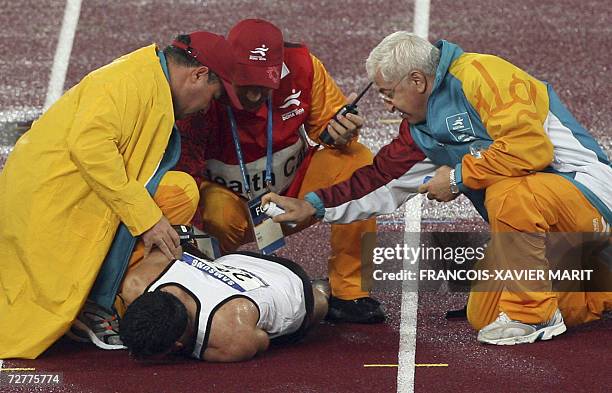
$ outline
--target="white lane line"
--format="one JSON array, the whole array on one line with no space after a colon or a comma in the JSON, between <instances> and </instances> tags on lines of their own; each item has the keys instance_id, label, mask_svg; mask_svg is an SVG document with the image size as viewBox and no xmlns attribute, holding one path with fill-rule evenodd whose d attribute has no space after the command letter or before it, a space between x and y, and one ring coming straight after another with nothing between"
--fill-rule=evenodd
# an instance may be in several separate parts
<instances>
[{"instance_id":1,"label":"white lane line","mask_svg":"<svg viewBox=\"0 0 612 393\"><path fill-rule=\"evenodd\" d=\"M421 38L428 39L429 24L430 8L430 0L415 0L415 6L413 24L413 32Z\"/></svg>"},{"instance_id":2,"label":"white lane line","mask_svg":"<svg viewBox=\"0 0 612 393\"><path fill-rule=\"evenodd\" d=\"M364 364L364 368L393 368L398 367L398 364ZM448 367L449 365L450 364L442 363L418 363L414 365L416 366L414 367Z\"/></svg>"},{"instance_id":3,"label":"white lane line","mask_svg":"<svg viewBox=\"0 0 612 393\"><path fill-rule=\"evenodd\" d=\"M414 393L414 388L417 322L418 294L418 284L414 282L404 281L402 290L399 354L398 355L398 369L397 392L402 393ZM423 196L418 194L405 205L405 242L408 247L418 247L420 243L420 236ZM429 31L430 0L415 0L415 5L413 23L413 32L424 39L428 39ZM404 269L418 271L418 262L411 266L404 260Z\"/></svg>"},{"instance_id":4,"label":"white lane line","mask_svg":"<svg viewBox=\"0 0 612 393\"><path fill-rule=\"evenodd\" d=\"M415 281L404 280L402 287L401 313L400 328L400 337L398 359L398 370L397 391L401 393L410 393L414 392L415 361L416 347L417 314L418 302L418 283ZM419 247L422 211L423 195L417 195L405 204L405 229L404 242L407 247ZM403 269L410 271L414 271L418 273L418 262L411 264L405 259Z\"/></svg>"},{"instance_id":5,"label":"white lane line","mask_svg":"<svg viewBox=\"0 0 612 393\"><path fill-rule=\"evenodd\" d=\"M81 6L81 0L67 0L63 19L53 63L43 111L46 111L63 93L65 80L73 44L75 34L79 18Z\"/></svg>"}]
</instances>

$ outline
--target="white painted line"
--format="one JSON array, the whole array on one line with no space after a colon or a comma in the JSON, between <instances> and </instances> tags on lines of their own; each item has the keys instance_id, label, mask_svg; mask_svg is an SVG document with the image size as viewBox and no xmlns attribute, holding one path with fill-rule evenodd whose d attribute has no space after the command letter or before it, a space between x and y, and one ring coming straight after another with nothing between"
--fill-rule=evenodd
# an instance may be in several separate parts
<instances>
[{"instance_id":1,"label":"white painted line","mask_svg":"<svg viewBox=\"0 0 612 393\"><path fill-rule=\"evenodd\" d=\"M418 286L417 282L403 281L402 290L400 332L400 338L398 358L398 369L397 392L402 393L414 393L416 343L418 296ZM405 204L405 244L409 247L418 247L420 243L420 236L423 196L417 195ZM413 23L413 32L420 37L428 40L429 30L430 0L415 0L415 5ZM404 260L404 269L418 272L418 262L411 266Z\"/></svg>"},{"instance_id":2,"label":"white painted line","mask_svg":"<svg viewBox=\"0 0 612 393\"><path fill-rule=\"evenodd\" d=\"M398 370L397 391L401 393L410 393L414 392L414 386L416 343L417 318L418 298L418 282L405 280L402 286L401 315L400 326L400 337L398 359ZM404 242L407 247L419 247L422 211L423 195L417 195L405 204L405 231ZM414 271L418 273L418 263L411 264L405 259L403 269L410 271Z\"/></svg>"},{"instance_id":3,"label":"white painted line","mask_svg":"<svg viewBox=\"0 0 612 393\"><path fill-rule=\"evenodd\" d=\"M63 19L53 63L43 111L46 111L63 93L65 80L73 44L75 34L79 18L81 6L81 0L67 0Z\"/></svg>"},{"instance_id":4,"label":"white painted line","mask_svg":"<svg viewBox=\"0 0 612 393\"><path fill-rule=\"evenodd\" d=\"M415 0L415 5L413 25L413 32L421 38L428 39L430 7L430 0Z\"/></svg>"},{"instance_id":5,"label":"white painted line","mask_svg":"<svg viewBox=\"0 0 612 393\"><path fill-rule=\"evenodd\" d=\"M364 368L393 368L398 367L398 364L364 364ZM414 365L416 366L414 367L448 367L449 365L450 364L442 363L419 363Z\"/></svg>"},{"instance_id":6,"label":"white painted line","mask_svg":"<svg viewBox=\"0 0 612 393\"><path fill-rule=\"evenodd\" d=\"M0 371L2 369L3 363L5 361L1 360L0 361Z\"/></svg>"}]
</instances>

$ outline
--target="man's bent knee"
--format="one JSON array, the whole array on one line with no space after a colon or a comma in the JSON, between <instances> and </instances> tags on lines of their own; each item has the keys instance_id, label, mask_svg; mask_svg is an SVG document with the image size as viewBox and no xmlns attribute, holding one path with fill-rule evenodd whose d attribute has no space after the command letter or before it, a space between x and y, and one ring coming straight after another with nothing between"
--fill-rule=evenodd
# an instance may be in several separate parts
<instances>
[{"instance_id":1,"label":"man's bent knee","mask_svg":"<svg viewBox=\"0 0 612 393\"><path fill-rule=\"evenodd\" d=\"M216 183L205 181L200 188L200 204L202 215L202 223L205 231L216 237L220 241L223 252L225 252L233 250L246 241L249 233L249 222L246 204L241 198L225 187Z\"/></svg>"},{"instance_id":2,"label":"man's bent knee","mask_svg":"<svg viewBox=\"0 0 612 393\"><path fill-rule=\"evenodd\" d=\"M162 211L172 224L188 224L196 213L199 200L199 191L194 179L189 175L185 173L176 171L168 171L162 178L158 188L154 196L155 201Z\"/></svg>"}]
</instances>

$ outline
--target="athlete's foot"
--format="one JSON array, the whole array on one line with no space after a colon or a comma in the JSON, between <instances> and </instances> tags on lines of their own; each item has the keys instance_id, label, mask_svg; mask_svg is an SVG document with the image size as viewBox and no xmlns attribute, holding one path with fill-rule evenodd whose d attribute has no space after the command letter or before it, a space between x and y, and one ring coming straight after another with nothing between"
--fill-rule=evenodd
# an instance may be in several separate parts
<instances>
[{"instance_id":1,"label":"athlete's foot","mask_svg":"<svg viewBox=\"0 0 612 393\"><path fill-rule=\"evenodd\" d=\"M83 342L90 341L99 348L108 350L127 349L121 341L118 330L119 321L117 315L110 313L94 302L87 301L84 307L73 324L67 336L76 341Z\"/></svg>"}]
</instances>

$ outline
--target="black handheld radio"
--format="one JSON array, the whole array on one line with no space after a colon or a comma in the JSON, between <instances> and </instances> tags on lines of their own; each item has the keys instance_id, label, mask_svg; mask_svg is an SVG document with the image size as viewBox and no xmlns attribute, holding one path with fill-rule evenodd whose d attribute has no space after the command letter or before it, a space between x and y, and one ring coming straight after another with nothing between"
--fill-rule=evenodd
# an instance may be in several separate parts
<instances>
[{"instance_id":1,"label":"black handheld radio","mask_svg":"<svg viewBox=\"0 0 612 393\"><path fill-rule=\"evenodd\" d=\"M196 239L206 238L210 238L211 236L207 234L196 234L192 226L180 225L172 225L179 237L181 244L185 241L188 241Z\"/></svg>"},{"instance_id":2,"label":"black handheld radio","mask_svg":"<svg viewBox=\"0 0 612 393\"><path fill-rule=\"evenodd\" d=\"M346 115L347 113L351 113L356 115L358 114L357 105L358 102L368 90L372 86L373 82L370 82L361 92L355 99L352 103L346 105L339 110L333 117L335 119L339 115ZM320 135L320 140L324 143L328 145L333 145L334 141L326 128Z\"/></svg>"}]
</instances>

